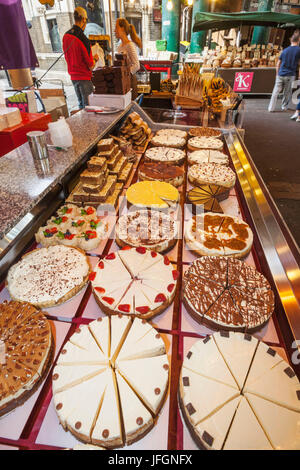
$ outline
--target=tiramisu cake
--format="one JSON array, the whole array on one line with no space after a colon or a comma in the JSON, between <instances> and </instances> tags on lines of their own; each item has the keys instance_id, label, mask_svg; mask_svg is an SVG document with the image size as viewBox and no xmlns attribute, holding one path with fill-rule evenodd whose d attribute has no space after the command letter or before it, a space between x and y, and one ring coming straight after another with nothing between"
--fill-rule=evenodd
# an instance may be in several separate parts
<instances>
[{"instance_id":1,"label":"tiramisu cake","mask_svg":"<svg viewBox=\"0 0 300 470\"><path fill-rule=\"evenodd\" d=\"M170 165L164 162L145 162L139 167L139 171L138 173L140 181L160 181L168 183L175 187L179 187L183 184L184 178L184 168L180 166L174 165Z\"/></svg>"},{"instance_id":2,"label":"tiramisu cake","mask_svg":"<svg viewBox=\"0 0 300 470\"><path fill-rule=\"evenodd\" d=\"M130 186L126 193L126 196L128 203L139 208L167 209L176 207L179 200L179 193L177 189L172 185L168 183L157 181L143 181L134 184Z\"/></svg>"},{"instance_id":3,"label":"tiramisu cake","mask_svg":"<svg viewBox=\"0 0 300 470\"><path fill-rule=\"evenodd\" d=\"M185 151L178 149L174 149L166 147L152 147L145 152L145 162L161 162L165 163L169 165L183 165L186 156Z\"/></svg>"},{"instance_id":4,"label":"tiramisu cake","mask_svg":"<svg viewBox=\"0 0 300 470\"><path fill-rule=\"evenodd\" d=\"M300 384L292 368L272 348L248 334L221 331L196 342L185 356L182 367L179 386L179 399L183 416L192 436L199 447L209 450L300 450Z\"/></svg>"},{"instance_id":5,"label":"tiramisu cake","mask_svg":"<svg viewBox=\"0 0 300 470\"><path fill-rule=\"evenodd\" d=\"M44 308L58 305L68 300L80 291L88 280L90 269L88 260L84 252L77 248L69 247L61 245L57 245L46 248L36 249L24 255L21 260L10 268L7 275L6 284L9 292L12 299L20 301L26 301L31 303L37 307Z\"/></svg>"},{"instance_id":6,"label":"tiramisu cake","mask_svg":"<svg viewBox=\"0 0 300 470\"><path fill-rule=\"evenodd\" d=\"M188 174L188 178L191 184L198 186L210 184L215 184L229 189L233 188L236 182L236 175L234 171L230 168L220 164L216 163L202 163L204 164L194 165L189 168Z\"/></svg>"},{"instance_id":7,"label":"tiramisu cake","mask_svg":"<svg viewBox=\"0 0 300 470\"><path fill-rule=\"evenodd\" d=\"M137 318L133 320L125 316L119 316L101 318L78 328L63 348L53 372L53 385L54 405L62 426L83 442L108 448L120 447L131 444L140 439L152 429L165 398L168 389L169 365L164 342L158 332L147 322Z\"/></svg>"},{"instance_id":8,"label":"tiramisu cake","mask_svg":"<svg viewBox=\"0 0 300 470\"><path fill-rule=\"evenodd\" d=\"M2 416L24 403L36 390L47 373L52 362L54 344L50 325L43 313L38 311L31 305L25 302L18 302L13 301L0 304L0 416Z\"/></svg>"},{"instance_id":9,"label":"tiramisu cake","mask_svg":"<svg viewBox=\"0 0 300 470\"><path fill-rule=\"evenodd\" d=\"M264 276L251 266L234 258L206 256L195 260L189 267L184 276L184 301L190 315L200 323L204 323L215 329L229 329L239 331L251 331L261 328L270 318L274 310L274 294Z\"/></svg>"},{"instance_id":10,"label":"tiramisu cake","mask_svg":"<svg viewBox=\"0 0 300 470\"><path fill-rule=\"evenodd\" d=\"M197 215L188 221L185 227L185 240L189 249L201 256L228 256L236 258L243 258L248 255L252 247L253 241L253 234L248 224L239 218L224 214L220 214L209 212L209 213Z\"/></svg>"},{"instance_id":11,"label":"tiramisu cake","mask_svg":"<svg viewBox=\"0 0 300 470\"><path fill-rule=\"evenodd\" d=\"M227 155L222 152L215 150L197 150L199 151L195 151L188 154L188 163L189 165L193 165L207 163L216 163L227 166L229 165L229 159Z\"/></svg>"},{"instance_id":12,"label":"tiramisu cake","mask_svg":"<svg viewBox=\"0 0 300 470\"><path fill-rule=\"evenodd\" d=\"M220 138L222 135L222 131L216 129L205 127L197 127L195 128L191 128L189 131L189 136L192 137L207 137Z\"/></svg>"},{"instance_id":13,"label":"tiramisu cake","mask_svg":"<svg viewBox=\"0 0 300 470\"><path fill-rule=\"evenodd\" d=\"M159 211L142 210L131 212L120 217L116 225L116 242L121 247L130 246L138 248L139 247L143 247L158 252L164 252L168 251L176 244L178 237L178 229L177 222L168 214L163 213Z\"/></svg>"},{"instance_id":14,"label":"tiramisu cake","mask_svg":"<svg viewBox=\"0 0 300 470\"><path fill-rule=\"evenodd\" d=\"M144 247L132 248L127 246L116 252L111 253L98 263L94 271L90 277L92 283L93 291L96 300L103 312L107 314L126 314L132 316L137 316L148 319L160 314L171 304L174 298L179 274L170 262L167 256L163 256L155 251L146 250Z\"/></svg>"},{"instance_id":15,"label":"tiramisu cake","mask_svg":"<svg viewBox=\"0 0 300 470\"><path fill-rule=\"evenodd\" d=\"M207 137L194 137L188 140L188 150L192 152L193 151L195 151L203 149L216 150L220 151L222 150L224 146L222 140L218 139L219 138Z\"/></svg>"}]
</instances>

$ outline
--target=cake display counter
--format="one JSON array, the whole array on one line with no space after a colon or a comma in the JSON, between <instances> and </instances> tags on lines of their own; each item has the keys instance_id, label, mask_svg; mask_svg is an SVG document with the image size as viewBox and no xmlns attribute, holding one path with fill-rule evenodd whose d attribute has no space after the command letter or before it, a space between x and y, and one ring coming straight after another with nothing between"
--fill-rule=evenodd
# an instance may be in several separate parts
<instances>
[{"instance_id":1,"label":"cake display counter","mask_svg":"<svg viewBox=\"0 0 300 470\"><path fill-rule=\"evenodd\" d=\"M26 145L15 151L24 153L24 166L17 171L20 156L13 153L1 158L4 172L15 177L7 179L2 193L15 194L16 200L1 198L2 211L1 240L0 335L0 446L23 449L69 449L84 448L146 450L244 449L300 449L298 426L300 411L300 371L297 340L300 336L300 258L298 249L263 182L236 128L205 127L188 123L188 113L183 123L154 122L135 102L118 115L98 116L82 111L69 120L75 144L71 151L49 154L50 174L39 175ZM19 379L15 390L13 378L3 372L9 367ZM40 351L48 366L36 357ZM28 340L21 340L24 331L29 333Z\"/></svg>"}]
</instances>

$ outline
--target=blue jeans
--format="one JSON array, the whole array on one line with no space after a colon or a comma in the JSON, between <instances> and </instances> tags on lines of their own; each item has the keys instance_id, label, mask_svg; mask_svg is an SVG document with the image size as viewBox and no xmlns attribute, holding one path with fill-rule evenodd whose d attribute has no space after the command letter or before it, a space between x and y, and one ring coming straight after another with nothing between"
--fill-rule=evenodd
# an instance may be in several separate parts
<instances>
[{"instance_id":1,"label":"blue jeans","mask_svg":"<svg viewBox=\"0 0 300 470\"><path fill-rule=\"evenodd\" d=\"M88 105L88 97L92 92L93 94L93 85L91 81L89 80L72 80L73 85L78 99L79 108L82 109L86 106Z\"/></svg>"}]
</instances>

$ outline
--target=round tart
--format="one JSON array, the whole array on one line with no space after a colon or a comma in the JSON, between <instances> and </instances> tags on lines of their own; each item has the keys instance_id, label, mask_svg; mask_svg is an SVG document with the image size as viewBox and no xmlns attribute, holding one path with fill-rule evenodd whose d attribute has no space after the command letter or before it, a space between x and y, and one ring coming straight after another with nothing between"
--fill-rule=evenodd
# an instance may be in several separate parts
<instances>
[{"instance_id":1,"label":"round tart","mask_svg":"<svg viewBox=\"0 0 300 470\"><path fill-rule=\"evenodd\" d=\"M200 165L194 165L189 168L188 174L188 178L191 184L198 186L210 184L214 184L230 189L234 187L236 180L236 175L234 171L228 167L215 163L204 163Z\"/></svg>"},{"instance_id":2,"label":"round tart","mask_svg":"<svg viewBox=\"0 0 300 470\"><path fill-rule=\"evenodd\" d=\"M239 331L253 331L262 327L270 318L274 310L274 295L267 280L253 267L233 258L207 256L195 260L186 272L184 279L184 300L188 311L194 319L200 323L204 323L215 329L229 329Z\"/></svg>"},{"instance_id":3,"label":"round tart","mask_svg":"<svg viewBox=\"0 0 300 470\"><path fill-rule=\"evenodd\" d=\"M187 139L188 135L189 134L185 131L177 129L171 129L165 128L167 129L160 129L160 130L156 132L156 136L167 136L177 137L183 139Z\"/></svg>"},{"instance_id":4,"label":"round tart","mask_svg":"<svg viewBox=\"0 0 300 470\"><path fill-rule=\"evenodd\" d=\"M196 341L185 357L182 366L179 385L179 401L184 419L193 438L200 448L210 450L300 450L299 424L300 400L299 402L300 384L292 368L272 348L248 334L221 331L202 340Z\"/></svg>"},{"instance_id":5,"label":"round tart","mask_svg":"<svg viewBox=\"0 0 300 470\"><path fill-rule=\"evenodd\" d=\"M0 416L2 416L24 403L36 390L46 375L50 367L53 357L54 343L50 325L43 313L36 310L30 303L12 301L0 304Z\"/></svg>"},{"instance_id":6,"label":"round tart","mask_svg":"<svg viewBox=\"0 0 300 470\"><path fill-rule=\"evenodd\" d=\"M222 152L213 150L199 150L188 154L188 164L191 165L207 163L216 163L227 166L229 165L229 159L227 155Z\"/></svg>"},{"instance_id":7,"label":"round tart","mask_svg":"<svg viewBox=\"0 0 300 470\"><path fill-rule=\"evenodd\" d=\"M113 448L131 444L140 439L151 430L164 401L168 389L169 365L164 342L160 335L150 324L137 318L133 320L128 317L121 315L109 318L102 318L79 327L64 346L53 372L53 386L54 404L59 420L63 427L80 440L89 444L101 446L105 448Z\"/></svg>"},{"instance_id":8,"label":"round tart","mask_svg":"<svg viewBox=\"0 0 300 470\"><path fill-rule=\"evenodd\" d=\"M148 149L145 153L145 161L158 162L162 162L166 163L170 165L181 165L184 163L186 155L184 151L177 149L168 148L160 147L155 147Z\"/></svg>"},{"instance_id":9,"label":"round tart","mask_svg":"<svg viewBox=\"0 0 300 470\"><path fill-rule=\"evenodd\" d=\"M165 133L160 135L156 135L151 139L151 143L153 146L162 147L171 147L180 149L184 147L186 144L186 138L176 136L169 133Z\"/></svg>"},{"instance_id":10,"label":"round tart","mask_svg":"<svg viewBox=\"0 0 300 470\"><path fill-rule=\"evenodd\" d=\"M217 150L221 151L223 148L223 142L219 139L211 137L194 137L188 140L188 150L192 151L196 151L200 149L204 149Z\"/></svg>"},{"instance_id":11,"label":"round tart","mask_svg":"<svg viewBox=\"0 0 300 470\"><path fill-rule=\"evenodd\" d=\"M253 234L248 224L239 218L224 214L220 214L209 212L207 213L194 216L191 220L187 222L185 229L185 240L189 249L201 256L228 256L236 258L242 258L248 255L251 250L253 242Z\"/></svg>"},{"instance_id":12,"label":"round tart","mask_svg":"<svg viewBox=\"0 0 300 470\"><path fill-rule=\"evenodd\" d=\"M212 129L214 128L202 127L197 127L195 128L191 128L189 131L189 136L192 137L208 137L219 138L222 136L222 132L220 130Z\"/></svg>"},{"instance_id":13,"label":"round tart","mask_svg":"<svg viewBox=\"0 0 300 470\"><path fill-rule=\"evenodd\" d=\"M157 181L143 181L134 184L130 186L126 193L126 196L128 203L137 207L142 208L167 209L171 207L176 207L179 200L179 193L177 189L172 185L168 183Z\"/></svg>"},{"instance_id":14,"label":"round tart","mask_svg":"<svg viewBox=\"0 0 300 470\"><path fill-rule=\"evenodd\" d=\"M84 252L77 248L69 247L61 245L57 245L46 248L36 249L24 255L21 260L9 269L6 282L8 290L12 299L22 301L28 301L37 307L44 308L58 305L68 300L79 292L88 280L90 269L88 260Z\"/></svg>"},{"instance_id":15,"label":"round tart","mask_svg":"<svg viewBox=\"0 0 300 470\"><path fill-rule=\"evenodd\" d=\"M174 298L177 284L178 275L178 271L174 269L168 258L154 251L147 250L143 247L133 248L127 246L121 250L111 253L99 262L91 276L93 291L96 300L103 312L109 315L119 313L148 319L160 314L171 304Z\"/></svg>"},{"instance_id":16,"label":"round tart","mask_svg":"<svg viewBox=\"0 0 300 470\"><path fill-rule=\"evenodd\" d=\"M175 165L170 165L164 162L146 162L140 166L138 176L139 174L139 180L144 181L162 181L171 184L176 187L180 187L183 183L184 179L184 170L182 167Z\"/></svg>"},{"instance_id":17,"label":"round tart","mask_svg":"<svg viewBox=\"0 0 300 470\"><path fill-rule=\"evenodd\" d=\"M176 244L178 237L178 230L176 221L169 215L159 211L142 210L129 213L120 217L116 226L116 242L121 247L127 246L138 247L143 247L158 252L165 252L171 249Z\"/></svg>"}]
</instances>

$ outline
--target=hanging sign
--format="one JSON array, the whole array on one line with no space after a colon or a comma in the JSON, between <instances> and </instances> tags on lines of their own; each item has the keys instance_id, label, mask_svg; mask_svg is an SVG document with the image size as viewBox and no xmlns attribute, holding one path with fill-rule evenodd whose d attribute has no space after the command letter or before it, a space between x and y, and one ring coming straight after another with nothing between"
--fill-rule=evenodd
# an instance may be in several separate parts
<instances>
[{"instance_id":1,"label":"hanging sign","mask_svg":"<svg viewBox=\"0 0 300 470\"><path fill-rule=\"evenodd\" d=\"M251 92L254 73L255 72L237 72L235 75L234 86L233 90L236 92L243 93Z\"/></svg>"}]
</instances>

